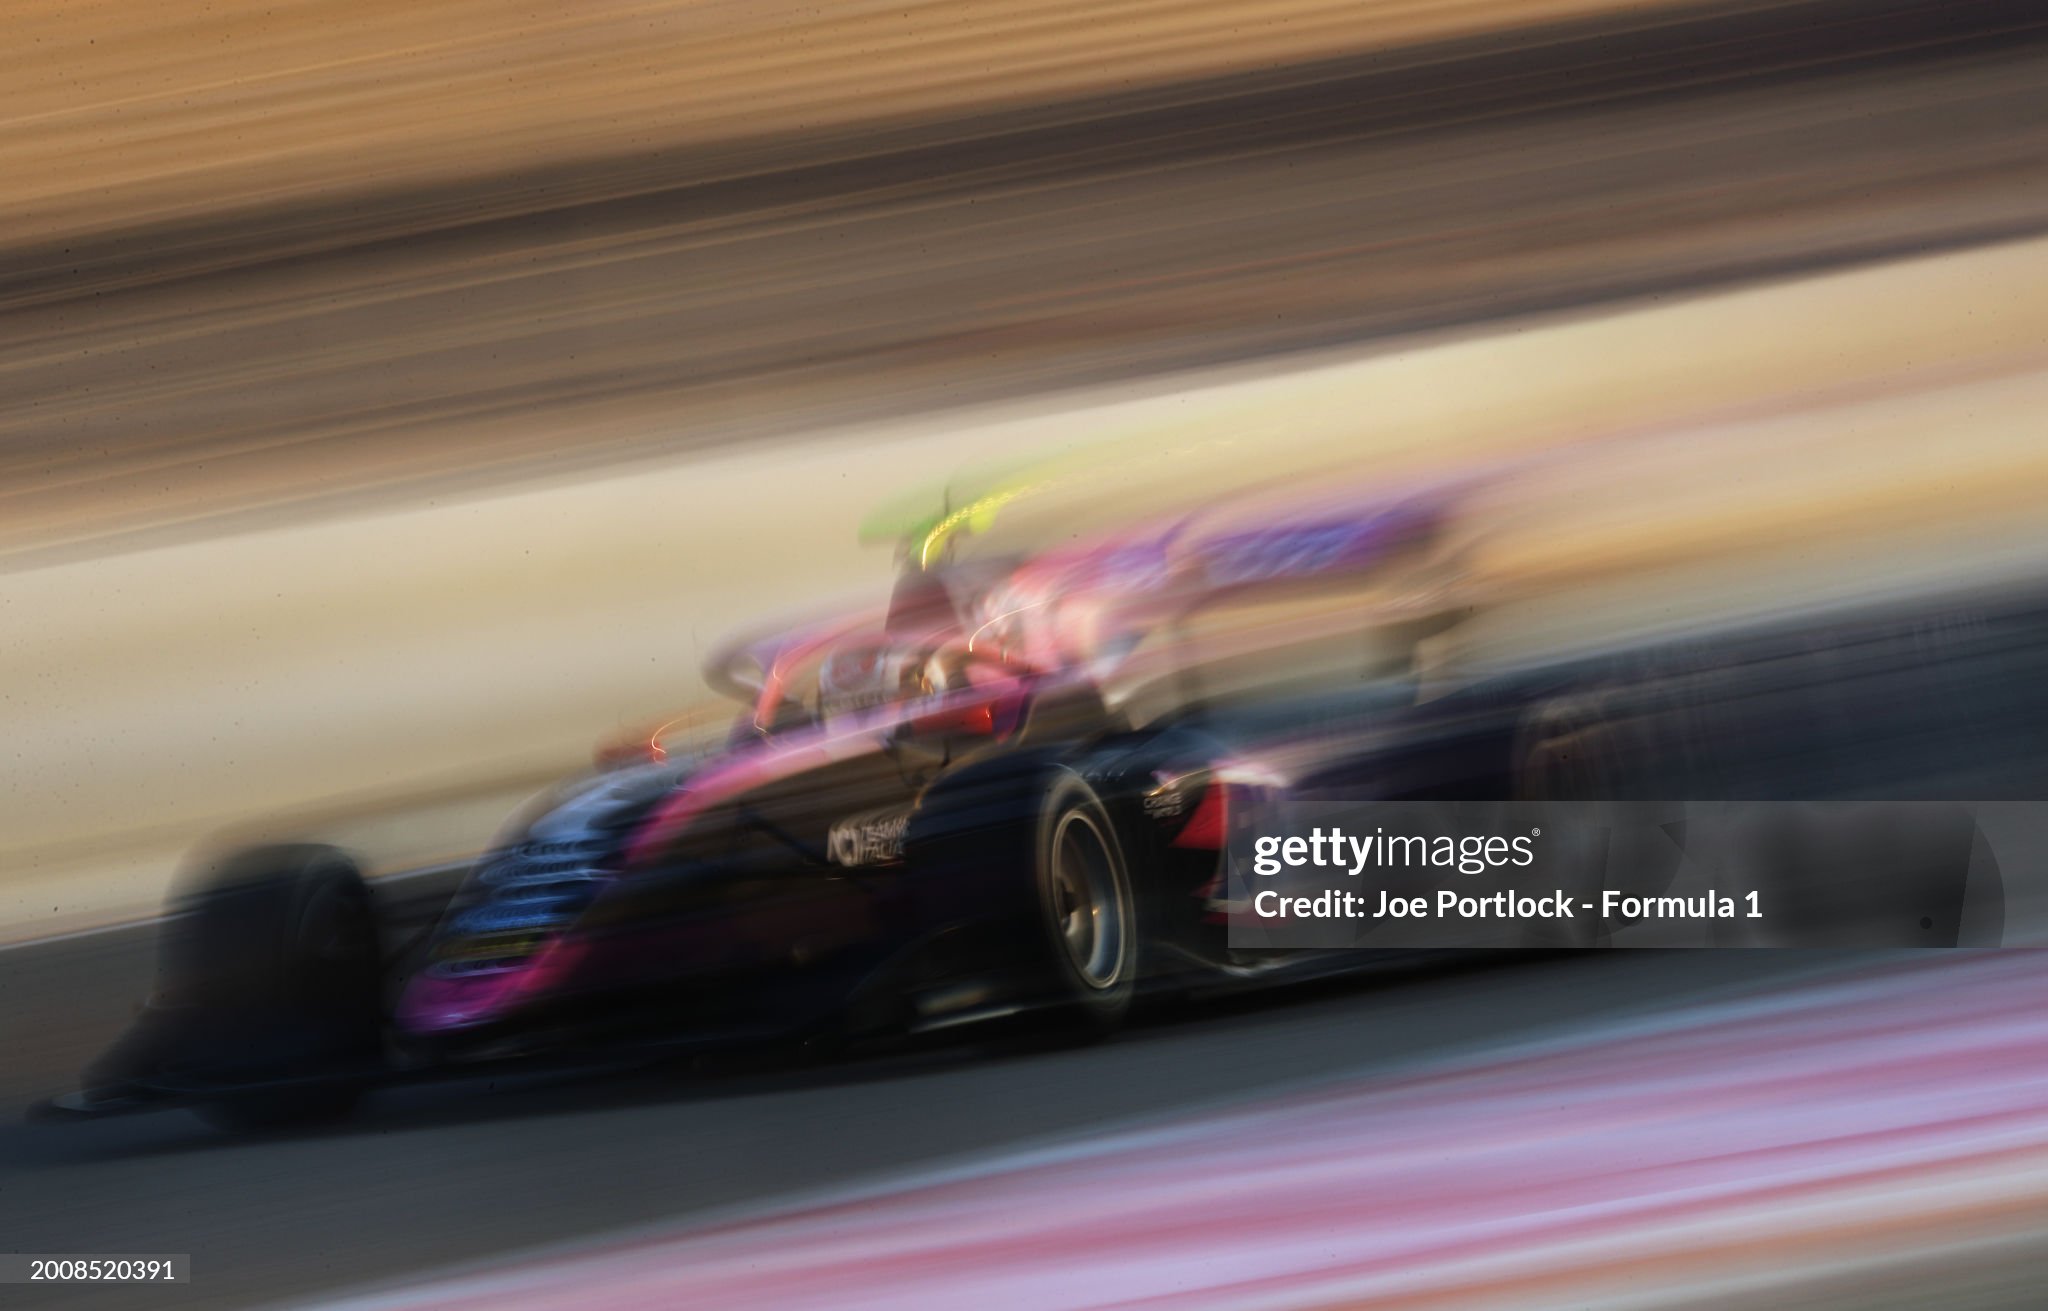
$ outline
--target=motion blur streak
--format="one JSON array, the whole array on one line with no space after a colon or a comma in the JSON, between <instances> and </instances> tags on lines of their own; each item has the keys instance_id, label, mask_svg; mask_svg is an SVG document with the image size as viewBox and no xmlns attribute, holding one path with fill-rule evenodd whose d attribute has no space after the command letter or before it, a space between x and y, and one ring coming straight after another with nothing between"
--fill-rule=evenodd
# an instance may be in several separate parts
<instances>
[{"instance_id":1,"label":"motion blur streak","mask_svg":"<svg viewBox=\"0 0 2048 1311\"><path fill-rule=\"evenodd\" d=\"M2037 952L1874 953L1866 947L2048 943L2048 442L2048 11L2036 0L594 0L510 8L475 0L0 1L0 878L0 1243L42 1252L189 1252L192 1285L55 1290L54 1306L452 1305L1468 1307L2037 1304L2048 1251L2048 971ZM1560 904L1626 892L1639 910L1459 922L1457 946L1856 945L1859 951L1405 953L1391 917L1362 951L1242 937L1242 840L1360 799L1586 815L1543 833ZM1656 918L1746 878L1773 915Z\"/></svg>"},{"instance_id":2,"label":"motion blur streak","mask_svg":"<svg viewBox=\"0 0 2048 1311\"><path fill-rule=\"evenodd\" d=\"M287 519L396 492L417 498L618 460L1189 366L2038 232L2048 223L2048 123L2037 111L2047 20L2030 4L1810 1L1610 21L1270 67L1257 35L1298 33L1289 4L1253 5L1189 49L1248 71L1126 91L1137 71L1101 49L1121 29L1092 6L1085 43L1050 21L1041 36L1115 91L997 109L933 108L902 128L773 133L719 148L571 138L543 149L520 122L560 108L513 77L479 116L463 98L491 86L493 23L465 6L354 6L332 27L325 6L298 7L193 47L235 61L228 48L382 40L444 22L484 45L469 81L385 79L377 61L340 66L395 100L385 138L355 136L356 105L265 91L261 123L209 120L204 144L137 173L177 200L128 200L122 172L32 112L0 147L62 156L18 163L10 181L69 178L104 227L66 209L56 236L22 232L1 247L0 560L15 564L160 535ZM601 52L584 58L571 33L551 37L544 83L588 88L602 130L631 139L670 89L688 97L706 62L641 54L635 33L612 34L662 90L623 91ZM1335 46L1301 26L1297 55L1407 38L1375 5L1338 10L1358 39ZM750 5L678 6L683 23L755 23L807 59L801 26L785 35ZM1520 4L1385 5L1459 25L1528 14ZM1150 4L1142 23L1210 29L1232 6ZM844 67L867 105L892 72L858 40ZM205 162L267 132L290 137L247 163L263 185ZM1029 73L1030 62L983 54L956 97ZM950 6L855 10L876 23L953 21ZM430 36L390 57L434 63Z\"/></svg>"},{"instance_id":3,"label":"motion blur streak","mask_svg":"<svg viewBox=\"0 0 2048 1311\"><path fill-rule=\"evenodd\" d=\"M448 1311L563 1306L925 1309L1153 1306L1288 1311L1413 1307L1969 1306L2002 1290L1988 1264L1972 1276L1966 1259L2034 1238L2048 1195L2048 1024L2037 1002L2048 982L2048 963L2029 953L1885 969L1768 998L1692 1009L1391 1079L1344 1082L1225 1113L1003 1156L835 1200L406 1292L322 1304L340 1311Z\"/></svg>"},{"instance_id":4,"label":"motion blur streak","mask_svg":"<svg viewBox=\"0 0 2048 1311\"><path fill-rule=\"evenodd\" d=\"M785 0L610 0L508 14L501 5L459 1L169 4L138 11L59 0L10 0L3 11L13 40L0 72L11 92L0 126L0 171L14 179L14 211L0 228L0 244L57 231L68 235L216 208L223 193L274 203L357 180L374 155L381 184L526 167L591 153L701 144L773 131L840 129L895 115L971 110L1437 38L1498 25L1662 5L1603 0L1275 0L1030 0L812 5Z\"/></svg>"}]
</instances>

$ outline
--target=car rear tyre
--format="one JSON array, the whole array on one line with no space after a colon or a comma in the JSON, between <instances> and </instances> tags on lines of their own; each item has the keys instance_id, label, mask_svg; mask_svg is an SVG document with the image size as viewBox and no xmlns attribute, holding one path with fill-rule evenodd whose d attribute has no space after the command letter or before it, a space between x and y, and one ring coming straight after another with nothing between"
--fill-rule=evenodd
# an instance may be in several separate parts
<instances>
[{"instance_id":1,"label":"car rear tyre","mask_svg":"<svg viewBox=\"0 0 2048 1311\"><path fill-rule=\"evenodd\" d=\"M1686 788L1661 789L1653 772L1659 757L1683 757L1683 742L1674 737L1675 725L1630 706L1623 689L1594 687L1548 698L1523 714L1514 749L1516 796L1533 807L1529 818L1553 830L1545 841L1546 857L1572 880L1572 899L1600 906L1608 889L1633 897L1652 897L1666 893L1678 874L1685 856L1687 805L1682 801L1641 799L1644 790L1682 795ZM1523 945L1540 948L1611 947L1613 933L1631 922L1593 918L1535 922L1523 932Z\"/></svg>"},{"instance_id":2,"label":"car rear tyre","mask_svg":"<svg viewBox=\"0 0 2048 1311\"><path fill-rule=\"evenodd\" d=\"M1049 948L1051 983L1060 1006L1078 1015L1087 1027L1100 1033L1116 1026L1129 1011L1135 991L1140 941L1132 882L1117 830L1102 802L1084 780L1070 773L1056 776L1044 798L1032 847L1039 913Z\"/></svg>"}]
</instances>

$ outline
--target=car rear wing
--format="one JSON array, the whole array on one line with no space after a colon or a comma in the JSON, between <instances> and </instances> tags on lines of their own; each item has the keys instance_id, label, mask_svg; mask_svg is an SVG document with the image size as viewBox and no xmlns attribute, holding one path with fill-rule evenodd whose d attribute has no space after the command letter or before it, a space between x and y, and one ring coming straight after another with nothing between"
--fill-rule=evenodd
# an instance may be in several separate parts
<instances>
[{"instance_id":1,"label":"car rear wing","mask_svg":"<svg viewBox=\"0 0 2048 1311\"><path fill-rule=\"evenodd\" d=\"M1411 570L1439 555L1457 498L1448 491L1350 504L1329 501L1274 507L1250 525L1239 507L1223 506L1104 541L1045 553L1017 565L982 601L983 616L972 640L978 645L993 644L1033 665L1062 667L1083 662L1105 677L1141 646L1206 610L1241 602L1359 585Z\"/></svg>"}]
</instances>

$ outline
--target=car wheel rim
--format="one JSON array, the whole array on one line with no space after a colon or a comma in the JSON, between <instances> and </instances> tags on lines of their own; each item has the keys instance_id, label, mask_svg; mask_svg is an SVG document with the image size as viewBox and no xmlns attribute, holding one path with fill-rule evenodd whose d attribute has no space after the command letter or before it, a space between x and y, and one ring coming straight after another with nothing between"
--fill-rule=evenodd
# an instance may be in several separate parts
<instances>
[{"instance_id":1,"label":"car wheel rim","mask_svg":"<svg viewBox=\"0 0 2048 1311\"><path fill-rule=\"evenodd\" d=\"M1125 916L1112 854L1105 837L1093 820L1079 812L1063 816L1054 835L1052 882L1056 926L1069 961L1087 986L1102 990L1115 984L1122 973L1125 950Z\"/></svg>"}]
</instances>

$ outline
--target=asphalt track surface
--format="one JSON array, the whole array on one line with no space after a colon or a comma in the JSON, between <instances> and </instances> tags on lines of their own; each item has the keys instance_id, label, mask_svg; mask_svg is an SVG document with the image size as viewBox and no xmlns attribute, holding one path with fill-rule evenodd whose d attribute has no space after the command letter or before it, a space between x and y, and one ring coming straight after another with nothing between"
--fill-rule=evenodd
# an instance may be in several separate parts
<instances>
[{"instance_id":1,"label":"asphalt track surface","mask_svg":"<svg viewBox=\"0 0 2048 1311\"><path fill-rule=\"evenodd\" d=\"M714 1215L781 1197L1219 1104L1243 1103L1331 1078L1399 1073L1445 1057L1583 1030L1696 1000L1741 994L1867 961L1870 954L1623 952L1552 958L1515 952L1378 979L1179 1007L1098 1046L1050 1051L1034 1044L942 1047L799 1071L697 1072L673 1069L422 1083L380 1094L350 1126L316 1135L266 1140L224 1139L182 1111L73 1124L24 1124L17 1118L31 1086L63 1084L73 1062L111 1031L148 978L148 933L129 929L0 953L0 994L8 997L6 1122L0 1122L0 1231L7 1247L25 1251L191 1253L195 1281L179 1288L38 1290L9 1304L61 1307L253 1305L390 1279L662 1220Z\"/></svg>"}]
</instances>

